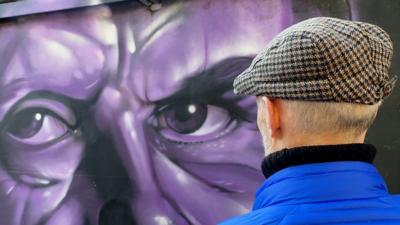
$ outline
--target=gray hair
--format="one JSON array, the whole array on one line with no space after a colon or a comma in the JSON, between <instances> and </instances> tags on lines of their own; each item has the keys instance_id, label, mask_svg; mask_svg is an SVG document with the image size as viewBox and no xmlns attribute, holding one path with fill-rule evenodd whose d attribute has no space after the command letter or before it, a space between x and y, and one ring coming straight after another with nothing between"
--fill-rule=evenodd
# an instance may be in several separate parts
<instances>
[{"instance_id":1,"label":"gray hair","mask_svg":"<svg viewBox=\"0 0 400 225\"><path fill-rule=\"evenodd\" d=\"M301 132L309 134L320 133L340 133L344 132L353 135L358 136L367 130L372 124L377 114L381 102L371 105L345 103L323 102L301 101L296 101L282 100L283 105L287 110L288 115L293 121L294 127L300 130Z\"/></svg>"}]
</instances>

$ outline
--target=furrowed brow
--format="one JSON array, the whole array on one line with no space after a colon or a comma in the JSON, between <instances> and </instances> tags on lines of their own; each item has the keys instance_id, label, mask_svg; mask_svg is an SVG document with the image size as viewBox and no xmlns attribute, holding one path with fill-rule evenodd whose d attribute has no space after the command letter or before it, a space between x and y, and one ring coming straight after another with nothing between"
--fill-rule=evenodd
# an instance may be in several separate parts
<instances>
[{"instance_id":1,"label":"furrowed brow","mask_svg":"<svg viewBox=\"0 0 400 225\"><path fill-rule=\"evenodd\" d=\"M170 96L164 99L160 100L155 103L161 105L175 101L186 99L198 99L211 94L214 95L221 95L224 93L233 89L232 85L234 78L247 68L251 64L252 58L250 57L235 57L226 59L216 64L210 68L192 77L186 79L182 86L182 88Z\"/></svg>"}]
</instances>

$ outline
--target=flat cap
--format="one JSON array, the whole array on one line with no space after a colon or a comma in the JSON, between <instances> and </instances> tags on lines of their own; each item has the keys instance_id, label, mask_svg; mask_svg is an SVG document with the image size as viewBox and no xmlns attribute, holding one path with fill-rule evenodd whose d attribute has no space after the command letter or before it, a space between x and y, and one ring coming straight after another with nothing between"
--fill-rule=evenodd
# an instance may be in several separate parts
<instances>
[{"instance_id":1,"label":"flat cap","mask_svg":"<svg viewBox=\"0 0 400 225\"><path fill-rule=\"evenodd\" d=\"M286 29L276 36L255 58L249 67L234 80L234 93L249 95L262 95L274 98L294 100L334 102L343 102L365 104L375 104L390 94L394 86L397 77L390 79L388 71L390 66L393 52L393 45L388 34L378 26L363 22L358 22L326 17L315 17L296 24Z\"/></svg>"}]
</instances>

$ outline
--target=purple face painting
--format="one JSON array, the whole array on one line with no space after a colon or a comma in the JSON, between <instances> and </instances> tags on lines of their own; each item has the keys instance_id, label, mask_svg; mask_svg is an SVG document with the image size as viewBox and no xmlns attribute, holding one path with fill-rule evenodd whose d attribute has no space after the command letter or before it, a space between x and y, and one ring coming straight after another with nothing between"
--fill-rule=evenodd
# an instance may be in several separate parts
<instances>
[{"instance_id":1,"label":"purple face painting","mask_svg":"<svg viewBox=\"0 0 400 225\"><path fill-rule=\"evenodd\" d=\"M268 1L257 0L249 1L218 0L166 3L159 11L153 12L137 3L121 7L97 7L80 10L27 17L0 23L0 220L2 225L122 225L129 224L152 225L211 225L233 216L245 213L250 209L255 191L263 179L258 169L263 156L263 148L255 122L256 105L253 98L237 96L232 93L232 79L250 64L253 56L276 34L291 23L291 10L287 1L274 0Z\"/></svg>"}]
</instances>

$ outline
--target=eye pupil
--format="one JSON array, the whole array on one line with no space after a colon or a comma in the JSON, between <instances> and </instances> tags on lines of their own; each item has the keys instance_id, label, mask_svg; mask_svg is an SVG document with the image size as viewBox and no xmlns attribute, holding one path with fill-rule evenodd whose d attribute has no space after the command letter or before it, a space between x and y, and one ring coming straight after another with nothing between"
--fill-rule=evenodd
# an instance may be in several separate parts
<instances>
[{"instance_id":1,"label":"eye pupil","mask_svg":"<svg viewBox=\"0 0 400 225\"><path fill-rule=\"evenodd\" d=\"M15 116L9 124L8 128L8 132L19 138L27 138L31 137L37 133L41 128L43 123L43 119L44 117L43 113L39 112L35 110L28 109L20 112Z\"/></svg>"},{"instance_id":2,"label":"eye pupil","mask_svg":"<svg viewBox=\"0 0 400 225\"><path fill-rule=\"evenodd\" d=\"M168 108L164 113L164 117L168 126L175 131L179 133L185 134L194 132L202 126L207 117L207 105L199 103L197 104L187 104L175 105Z\"/></svg>"}]
</instances>

